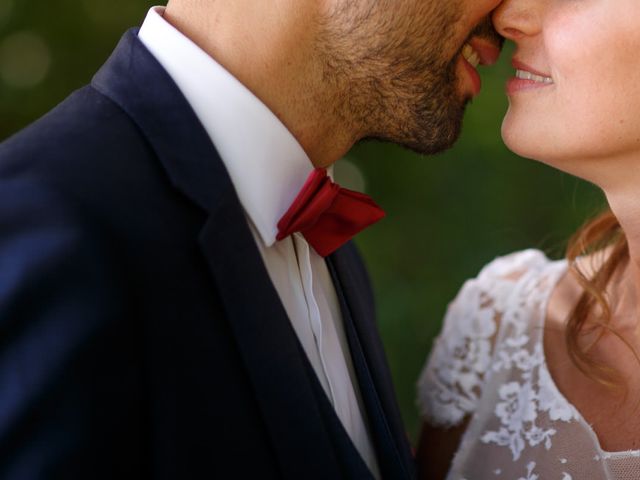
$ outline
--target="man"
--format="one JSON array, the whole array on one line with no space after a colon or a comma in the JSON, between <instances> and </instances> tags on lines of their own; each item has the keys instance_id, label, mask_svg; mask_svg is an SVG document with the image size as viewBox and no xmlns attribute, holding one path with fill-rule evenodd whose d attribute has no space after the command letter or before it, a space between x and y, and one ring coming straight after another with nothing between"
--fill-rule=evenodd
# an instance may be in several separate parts
<instances>
[{"instance_id":1,"label":"man","mask_svg":"<svg viewBox=\"0 0 640 480\"><path fill-rule=\"evenodd\" d=\"M0 479L233 478L341 479L413 478L413 465L376 328L368 277L348 237L383 214L368 198L338 190L324 172L360 139L377 137L427 154L449 147L458 135L465 104L480 88L475 65L496 60L499 41L486 20L499 0L258 0L224 1L172 0L166 8L152 8L141 29L128 32L90 85L76 92L50 113L0 146L0 326ZM301 219L329 193L332 199L301 226Z\"/></svg>"}]
</instances>

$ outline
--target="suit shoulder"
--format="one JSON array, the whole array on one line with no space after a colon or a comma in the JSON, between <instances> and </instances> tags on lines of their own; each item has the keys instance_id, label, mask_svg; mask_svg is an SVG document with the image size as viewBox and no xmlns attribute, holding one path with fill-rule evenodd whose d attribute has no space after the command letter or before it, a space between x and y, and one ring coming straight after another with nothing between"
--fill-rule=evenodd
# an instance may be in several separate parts
<instances>
[{"instance_id":1,"label":"suit shoulder","mask_svg":"<svg viewBox=\"0 0 640 480\"><path fill-rule=\"evenodd\" d=\"M21 183L30 185L36 195L56 195L60 202L80 213L82 222L110 221L115 222L119 212L143 208L150 209L149 202L169 198L170 189L166 174L153 149L134 121L114 102L89 86L74 93L53 110L0 145L0 181Z\"/></svg>"},{"instance_id":2,"label":"suit shoulder","mask_svg":"<svg viewBox=\"0 0 640 480\"><path fill-rule=\"evenodd\" d=\"M89 85L73 93L60 104L27 127L0 144L0 176L13 176L23 172L35 174L47 172L47 175L62 176L72 171L89 175L100 162L116 162L132 156L148 156L150 152L149 147L133 121L117 105Z\"/></svg>"}]
</instances>

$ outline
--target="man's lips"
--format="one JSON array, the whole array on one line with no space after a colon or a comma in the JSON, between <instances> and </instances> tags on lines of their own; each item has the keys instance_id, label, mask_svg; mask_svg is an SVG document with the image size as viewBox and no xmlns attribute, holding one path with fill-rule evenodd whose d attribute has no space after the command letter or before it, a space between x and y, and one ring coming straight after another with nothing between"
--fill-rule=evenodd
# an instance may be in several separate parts
<instances>
[{"instance_id":1,"label":"man's lips","mask_svg":"<svg viewBox=\"0 0 640 480\"><path fill-rule=\"evenodd\" d=\"M464 69L465 70L470 81L471 92L474 97L478 95L480 92L482 84L480 75L474 66L470 64L467 60L462 57L461 56L460 60Z\"/></svg>"},{"instance_id":2,"label":"man's lips","mask_svg":"<svg viewBox=\"0 0 640 480\"><path fill-rule=\"evenodd\" d=\"M491 65L495 64L499 57L501 48L489 40L479 37L472 37L469 41L465 43L465 47L461 56L462 64L468 75L473 96L478 95L481 89L481 79L476 67L478 64L483 65Z\"/></svg>"},{"instance_id":3,"label":"man's lips","mask_svg":"<svg viewBox=\"0 0 640 480\"><path fill-rule=\"evenodd\" d=\"M482 65L489 66L495 64L500 56L501 48L489 40L479 37L473 37L467 43L477 52L480 59L480 64Z\"/></svg>"}]
</instances>

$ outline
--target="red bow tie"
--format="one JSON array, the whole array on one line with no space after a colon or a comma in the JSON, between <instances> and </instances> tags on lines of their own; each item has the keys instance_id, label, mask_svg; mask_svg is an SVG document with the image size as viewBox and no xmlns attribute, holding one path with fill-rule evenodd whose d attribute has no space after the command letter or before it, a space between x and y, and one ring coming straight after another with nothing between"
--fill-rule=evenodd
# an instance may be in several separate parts
<instances>
[{"instance_id":1,"label":"red bow tie","mask_svg":"<svg viewBox=\"0 0 640 480\"><path fill-rule=\"evenodd\" d=\"M363 194L342 188L329 178L325 169L315 169L310 175L305 184L290 208L278 223L279 232L276 240L281 240L296 232L300 232L319 255L326 257L332 253L358 233L367 227L383 218L385 214L383 210L373 202L371 198Z\"/></svg>"}]
</instances>

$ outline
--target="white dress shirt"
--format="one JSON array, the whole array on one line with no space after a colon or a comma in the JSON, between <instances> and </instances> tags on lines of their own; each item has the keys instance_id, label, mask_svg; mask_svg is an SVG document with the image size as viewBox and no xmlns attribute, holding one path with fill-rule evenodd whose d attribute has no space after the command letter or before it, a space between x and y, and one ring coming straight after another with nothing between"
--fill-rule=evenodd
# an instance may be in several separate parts
<instances>
[{"instance_id":1,"label":"white dress shirt","mask_svg":"<svg viewBox=\"0 0 640 480\"><path fill-rule=\"evenodd\" d=\"M281 241L276 241L277 223L291 205L313 169L312 163L295 138L272 112L251 92L210 56L163 18L164 7L152 7L139 32L139 38L174 80L208 133L224 163L246 214L248 222L271 279L278 293L294 329L323 388L355 446L376 478L380 476L373 446L367 427L361 398L343 326L339 302L325 260L312 249L301 234L295 234Z\"/></svg>"}]
</instances>

